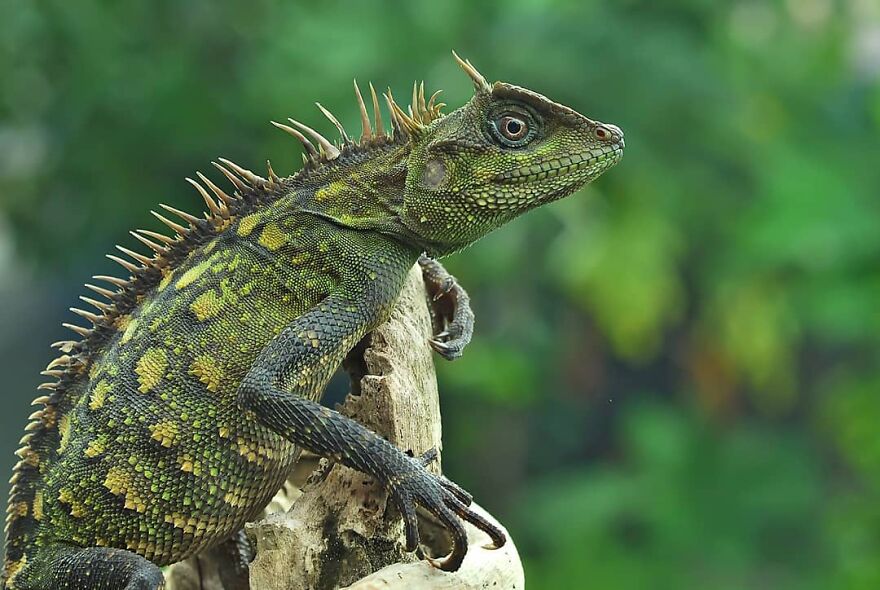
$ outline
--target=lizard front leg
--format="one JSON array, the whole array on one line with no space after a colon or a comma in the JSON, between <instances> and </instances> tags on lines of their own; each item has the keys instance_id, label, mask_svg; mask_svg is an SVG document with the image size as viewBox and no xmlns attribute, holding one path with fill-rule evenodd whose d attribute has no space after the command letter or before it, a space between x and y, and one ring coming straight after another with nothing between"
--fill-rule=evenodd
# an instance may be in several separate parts
<instances>
[{"instance_id":1,"label":"lizard front leg","mask_svg":"<svg viewBox=\"0 0 880 590\"><path fill-rule=\"evenodd\" d=\"M465 290L440 262L423 254L419 258L418 262L422 270L423 277L431 302L431 310L436 332L429 343L434 350L447 360L453 360L461 356L464 348L470 343L474 328L474 314L470 306L470 298Z\"/></svg>"},{"instance_id":2,"label":"lizard front leg","mask_svg":"<svg viewBox=\"0 0 880 590\"><path fill-rule=\"evenodd\" d=\"M385 486L404 519L407 551L415 550L419 540L415 507L421 506L434 515L449 531L453 539L453 550L449 557L435 564L451 572L458 569L467 550L467 539L462 520L470 522L488 534L496 546L504 545L505 535L469 508L471 497L451 481L427 471L426 466L433 454L412 458L359 423L315 402L326 383L347 352L377 323L396 298L406 272L404 267L393 273L386 269L355 277L311 310L294 321L267 345L240 385L239 401L244 410L253 412L259 420L297 445L374 477Z\"/></svg>"}]
</instances>

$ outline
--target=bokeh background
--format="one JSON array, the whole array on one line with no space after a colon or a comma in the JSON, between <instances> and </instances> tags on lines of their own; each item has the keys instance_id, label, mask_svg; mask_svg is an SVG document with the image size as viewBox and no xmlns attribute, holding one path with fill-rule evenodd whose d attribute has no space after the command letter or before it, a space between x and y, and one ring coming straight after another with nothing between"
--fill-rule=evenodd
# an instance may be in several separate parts
<instances>
[{"instance_id":1,"label":"bokeh background","mask_svg":"<svg viewBox=\"0 0 880 590\"><path fill-rule=\"evenodd\" d=\"M517 0L494 4L464 0L437 2L134 2L1 0L0 43L0 466L7 473L42 368L52 356L47 343L69 336L61 326L89 275L116 271L103 256L116 242L132 247L127 229L159 227L146 211L160 201L195 210L198 198L182 180L220 154L256 170L270 157L276 170L289 175L299 169L299 146L266 123L291 115L331 132L311 102L318 99L349 125L358 128L350 78L391 86L403 96L416 76L455 106L469 98L472 89L449 55L452 47L471 59L488 77L526 85L626 131L627 151L623 161L587 190L517 221L447 262L473 295L478 334L463 359L440 367L447 471L508 525L523 554L529 588L702 589L876 589L880 585L880 170L880 4L873 0L672 0Z\"/></svg>"}]
</instances>

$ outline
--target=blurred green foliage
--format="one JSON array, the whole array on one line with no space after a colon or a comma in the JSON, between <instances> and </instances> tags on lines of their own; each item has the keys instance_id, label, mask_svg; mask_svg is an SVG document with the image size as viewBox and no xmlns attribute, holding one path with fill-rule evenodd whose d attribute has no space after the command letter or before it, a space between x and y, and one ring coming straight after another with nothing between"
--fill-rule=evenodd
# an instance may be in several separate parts
<instances>
[{"instance_id":1,"label":"blurred green foliage","mask_svg":"<svg viewBox=\"0 0 880 590\"><path fill-rule=\"evenodd\" d=\"M454 47L489 76L528 86L627 131L627 153L622 163L581 194L529 215L448 261L471 292L478 316L478 336L463 359L442 369L447 470L508 524L525 560L529 588L880 588L880 311L880 5L869 0L705 1L514 0L502 3L450 2L133 2L1 0L0 51L0 363L5 395L2 440L9 461L47 350L86 276L111 269L99 256L133 227L157 228L145 212L160 200L192 210L196 202L181 179L220 154L256 170L268 156L279 173L297 170L297 146L264 123L290 115L317 123L316 99L356 127L351 76L404 91L413 77L423 78L453 106L467 99L471 87L449 58Z\"/></svg>"}]
</instances>

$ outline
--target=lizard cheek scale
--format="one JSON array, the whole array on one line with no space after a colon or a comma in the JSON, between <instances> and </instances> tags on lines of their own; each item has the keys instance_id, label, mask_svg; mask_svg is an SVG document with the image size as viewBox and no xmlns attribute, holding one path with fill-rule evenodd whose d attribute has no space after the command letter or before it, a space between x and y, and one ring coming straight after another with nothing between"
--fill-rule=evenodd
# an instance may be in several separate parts
<instances>
[{"instance_id":1,"label":"lizard cheek scale","mask_svg":"<svg viewBox=\"0 0 880 590\"><path fill-rule=\"evenodd\" d=\"M411 266L420 264L438 330L428 344L446 360L459 357L472 337L474 320L466 292L435 258L458 251L527 211L580 189L621 160L624 134L616 126L595 121L530 90L503 82L489 83L470 62L454 56L476 89L470 101L451 112L416 84L410 107L402 108L388 91L381 99L371 84L367 102L354 84L362 132L350 135L330 112L318 105L341 136L335 143L296 119L273 124L302 144L304 166L295 176L281 177L269 166L265 178L222 157L213 163L229 189L200 173L188 180L207 211L197 216L163 204L151 213L170 229L167 234L139 229L131 235L148 249L147 255L117 246L124 277L98 275L87 285L89 310L70 308L88 324L65 324L75 336L53 344L59 354L42 373L46 378L26 426L10 483L3 576L7 590L162 588L162 567L223 543L242 548L242 525L258 515L285 481L301 447L372 476L385 486L403 519L407 549L418 546L417 506L429 511L451 533L454 549L448 557L431 563L446 570L458 570L467 550L464 521L484 530L498 548L506 536L471 508L471 496L451 481L426 469L432 454L412 458L364 426L318 403L327 383L348 352L390 314Z\"/></svg>"}]
</instances>

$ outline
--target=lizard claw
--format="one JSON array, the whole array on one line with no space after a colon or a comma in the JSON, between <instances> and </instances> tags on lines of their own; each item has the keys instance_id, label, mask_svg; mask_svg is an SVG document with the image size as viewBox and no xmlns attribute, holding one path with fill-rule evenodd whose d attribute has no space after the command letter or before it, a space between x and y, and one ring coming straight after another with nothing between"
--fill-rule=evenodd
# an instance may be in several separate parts
<instances>
[{"instance_id":1,"label":"lizard claw","mask_svg":"<svg viewBox=\"0 0 880 590\"><path fill-rule=\"evenodd\" d=\"M460 568L468 549L467 535L462 521L470 523L487 534L492 540L492 545L486 548L497 548L506 544L506 534L469 507L472 500L470 494L445 477L428 472L425 466L437 458L437 449L431 449L419 457L407 458L407 463L389 479L388 486L391 497L404 519L406 548L410 552L418 546L419 538L415 505L421 506L433 515L449 533L453 542L452 552L446 557L441 559L427 558L432 565L446 571L455 571Z\"/></svg>"},{"instance_id":2,"label":"lizard claw","mask_svg":"<svg viewBox=\"0 0 880 590\"><path fill-rule=\"evenodd\" d=\"M429 339L429 344L433 350L447 360L454 360L462 355L463 344L454 340L447 343L433 339Z\"/></svg>"},{"instance_id":3,"label":"lizard claw","mask_svg":"<svg viewBox=\"0 0 880 590\"><path fill-rule=\"evenodd\" d=\"M469 298L466 292L439 262L423 255L418 259L431 301L431 311L437 331L429 341L430 347L447 360L453 360L461 356L464 349L472 338L474 323L474 315L470 307Z\"/></svg>"}]
</instances>

